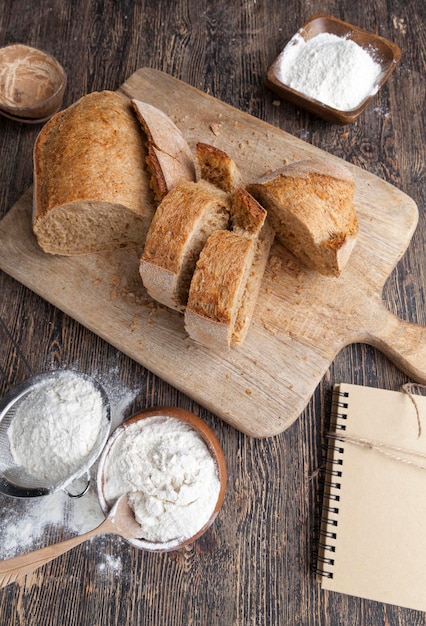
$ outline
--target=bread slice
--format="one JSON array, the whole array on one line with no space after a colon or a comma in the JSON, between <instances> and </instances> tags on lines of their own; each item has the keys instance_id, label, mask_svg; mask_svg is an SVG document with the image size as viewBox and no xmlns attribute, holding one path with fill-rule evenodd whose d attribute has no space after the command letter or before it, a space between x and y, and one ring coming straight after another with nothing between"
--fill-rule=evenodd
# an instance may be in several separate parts
<instances>
[{"instance_id":1,"label":"bread slice","mask_svg":"<svg viewBox=\"0 0 426 626\"><path fill-rule=\"evenodd\" d=\"M147 237L139 268L142 280L148 292L154 299L168 307L180 311L184 310L187 300L189 287L198 257L208 237L215 230L228 228L230 207L228 195L206 181L196 182L186 182L179 185L167 194L158 207L151 224Z\"/></svg>"},{"instance_id":2,"label":"bread slice","mask_svg":"<svg viewBox=\"0 0 426 626\"><path fill-rule=\"evenodd\" d=\"M268 212L272 226L276 232L277 239L305 265L324 275L338 277L348 261L358 235L358 223L353 201L355 184L352 176L345 166L326 161L314 160L306 160L293 163L247 186L247 190L259 201Z\"/></svg>"},{"instance_id":3,"label":"bread slice","mask_svg":"<svg viewBox=\"0 0 426 626\"><path fill-rule=\"evenodd\" d=\"M266 212L245 190L237 191L232 200L236 228L231 231L219 230L210 235L201 253L191 282L188 301L185 311L185 329L193 340L207 347L221 350L228 349L233 345L239 345L244 341L250 325L270 250L275 234L266 219ZM250 228L245 231L241 227L244 211Z\"/></svg>"},{"instance_id":4,"label":"bread slice","mask_svg":"<svg viewBox=\"0 0 426 626\"><path fill-rule=\"evenodd\" d=\"M143 244L155 209L144 161L146 154L142 132L128 100L114 92L104 91L88 94L68 108L55 115L41 130L36 141L34 151L34 191L33 230L42 249L48 253L62 255L75 255Z\"/></svg>"},{"instance_id":5,"label":"bread slice","mask_svg":"<svg viewBox=\"0 0 426 626\"><path fill-rule=\"evenodd\" d=\"M228 154L221 150L211 145L200 142L196 146L196 153L200 169L201 178L207 180L221 189L229 193L233 192L238 188L242 186L242 176L236 164Z\"/></svg>"},{"instance_id":6,"label":"bread slice","mask_svg":"<svg viewBox=\"0 0 426 626\"><path fill-rule=\"evenodd\" d=\"M151 186L154 192L156 201L160 202L168 192L181 182L190 181L195 181L196 176L194 159L190 148L181 132L170 118L163 112L150 104L133 99L131 103L138 119L147 136L147 146L148 154L146 160L147 165L151 173Z\"/></svg>"},{"instance_id":7,"label":"bread slice","mask_svg":"<svg viewBox=\"0 0 426 626\"><path fill-rule=\"evenodd\" d=\"M232 231L244 237L252 238L258 236L263 226L266 219L266 211L245 189L239 188L231 195L231 217Z\"/></svg>"}]
</instances>

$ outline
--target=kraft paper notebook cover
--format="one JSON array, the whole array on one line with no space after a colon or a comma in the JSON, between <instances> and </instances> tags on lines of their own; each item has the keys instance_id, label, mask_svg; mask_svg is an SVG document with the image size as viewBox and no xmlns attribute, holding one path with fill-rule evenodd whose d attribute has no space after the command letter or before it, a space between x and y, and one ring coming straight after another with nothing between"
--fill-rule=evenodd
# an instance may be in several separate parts
<instances>
[{"instance_id":1,"label":"kraft paper notebook cover","mask_svg":"<svg viewBox=\"0 0 426 626\"><path fill-rule=\"evenodd\" d=\"M333 402L330 428L317 568L317 575L323 589L329 590L418 610L426 611L426 397L415 393L411 394L341 383L333 388ZM378 443L383 444L377 448L372 445Z\"/></svg>"}]
</instances>

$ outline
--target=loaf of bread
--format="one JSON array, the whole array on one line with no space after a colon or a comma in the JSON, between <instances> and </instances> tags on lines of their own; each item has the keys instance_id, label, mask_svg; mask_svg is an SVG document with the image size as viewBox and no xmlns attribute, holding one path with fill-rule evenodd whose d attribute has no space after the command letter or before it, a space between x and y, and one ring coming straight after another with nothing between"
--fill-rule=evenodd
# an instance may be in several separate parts
<instances>
[{"instance_id":1,"label":"loaf of bread","mask_svg":"<svg viewBox=\"0 0 426 626\"><path fill-rule=\"evenodd\" d=\"M353 201L355 184L352 175L345 166L327 161L321 161L312 159L293 163L247 186L248 191L258 200L267 211L272 226L276 232L277 239L305 265L324 275L338 277L345 266L355 245L358 232L358 223Z\"/></svg>"},{"instance_id":2,"label":"loaf of bread","mask_svg":"<svg viewBox=\"0 0 426 626\"><path fill-rule=\"evenodd\" d=\"M210 235L201 253L191 282L185 314L185 329L193 340L209 348L225 350L244 341L250 325L270 250L275 234L266 219L266 211L244 190L238 190L232 198L231 213L235 228L231 231L227 230L218 230ZM247 224L247 230L242 225Z\"/></svg>"},{"instance_id":3,"label":"loaf of bread","mask_svg":"<svg viewBox=\"0 0 426 626\"><path fill-rule=\"evenodd\" d=\"M242 176L235 162L228 154L216 147L205 143L199 142L196 146L196 154L200 169L201 178L207 180L224 191L230 193L242 186Z\"/></svg>"},{"instance_id":4,"label":"loaf of bread","mask_svg":"<svg viewBox=\"0 0 426 626\"><path fill-rule=\"evenodd\" d=\"M143 283L151 297L170 308L183 312L186 305L190 282L200 253L209 235L214 231L228 228L230 207L227 194L206 181L201 180L197 182L187 182L179 184L167 194L157 208L148 232L139 268Z\"/></svg>"},{"instance_id":5,"label":"loaf of bread","mask_svg":"<svg viewBox=\"0 0 426 626\"><path fill-rule=\"evenodd\" d=\"M68 108L55 115L42 129L36 141L34 151L34 193L33 230L42 249L48 253L62 255L74 255L114 249L131 245L141 246L144 242L155 208L145 164L146 153L142 131L129 101L117 93L105 91L88 94Z\"/></svg>"},{"instance_id":6,"label":"loaf of bread","mask_svg":"<svg viewBox=\"0 0 426 626\"><path fill-rule=\"evenodd\" d=\"M163 112L150 104L133 99L131 103L147 137L147 149L148 153L146 162L151 174L151 186L154 192L156 201L161 202L165 195L181 182L190 181L195 181L196 176L194 159L191 150L184 137L172 120Z\"/></svg>"}]
</instances>

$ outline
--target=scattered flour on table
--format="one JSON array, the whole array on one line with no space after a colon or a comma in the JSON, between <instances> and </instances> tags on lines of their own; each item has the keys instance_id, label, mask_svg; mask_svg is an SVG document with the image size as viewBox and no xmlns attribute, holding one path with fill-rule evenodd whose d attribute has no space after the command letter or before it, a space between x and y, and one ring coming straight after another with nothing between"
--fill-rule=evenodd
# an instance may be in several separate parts
<instances>
[{"instance_id":1,"label":"scattered flour on table","mask_svg":"<svg viewBox=\"0 0 426 626\"><path fill-rule=\"evenodd\" d=\"M26 469L31 476L51 484L65 480L84 466L97 441L105 414L101 393L90 381L71 371L63 371L53 378L48 379L38 384L18 402L15 415L8 430L11 451L16 463Z\"/></svg>"},{"instance_id":2,"label":"scattered flour on table","mask_svg":"<svg viewBox=\"0 0 426 626\"><path fill-rule=\"evenodd\" d=\"M382 68L367 51L352 40L329 33L321 33L306 41L300 34L296 34L286 46L279 60L275 74L281 82L296 91L341 111L349 111L357 107L368 97L375 94L378 88L377 82L382 72Z\"/></svg>"},{"instance_id":3,"label":"scattered flour on table","mask_svg":"<svg viewBox=\"0 0 426 626\"><path fill-rule=\"evenodd\" d=\"M115 573L120 573L122 566L121 559L106 553L104 553L103 557L103 561L98 564L98 570L100 571L111 570Z\"/></svg>"},{"instance_id":4,"label":"scattered flour on table","mask_svg":"<svg viewBox=\"0 0 426 626\"><path fill-rule=\"evenodd\" d=\"M11 499L0 494L0 559L6 559L21 553L42 547L65 537L83 533L96 527L103 521L104 516L99 503L96 488L97 463L90 469L91 483L89 491L82 498L71 498L65 493L61 491L45 497L39 497L28 499L13 499L13 506L10 506ZM99 380L103 386L109 398L111 407L111 427L114 428L121 423L126 416L126 411L140 391L132 391L111 380L108 376L105 381Z\"/></svg>"},{"instance_id":5,"label":"scattered flour on table","mask_svg":"<svg viewBox=\"0 0 426 626\"><path fill-rule=\"evenodd\" d=\"M122 431L112 446L105 467L104 495L110 505L121 495L129 492L129 502L142 529L143 539L159 545L192 537L208 522L215 508L220 488L216 463L203 439L192 426L175 418L162 416L152 416L132 424Z\"/></svg>"}]
</instances>

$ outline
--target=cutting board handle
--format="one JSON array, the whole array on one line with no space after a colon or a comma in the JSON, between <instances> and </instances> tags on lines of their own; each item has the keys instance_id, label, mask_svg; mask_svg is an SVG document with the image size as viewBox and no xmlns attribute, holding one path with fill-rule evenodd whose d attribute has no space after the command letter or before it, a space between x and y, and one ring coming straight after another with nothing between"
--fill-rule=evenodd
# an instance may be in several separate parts
<instances>
[{"instance_id":1,"label":"cutting board handle","mask_svg":"<svg viewBox=\"0 0 426 626\"><path fill-rule=\"evenodd\" d=\"M369 329L368 334L365 341L377 348L382 352L416 383L426 384L426 326L402 320L387 310L381 299L369 313L368 324L364 327Z\"/></svg>"}]
</instances>

